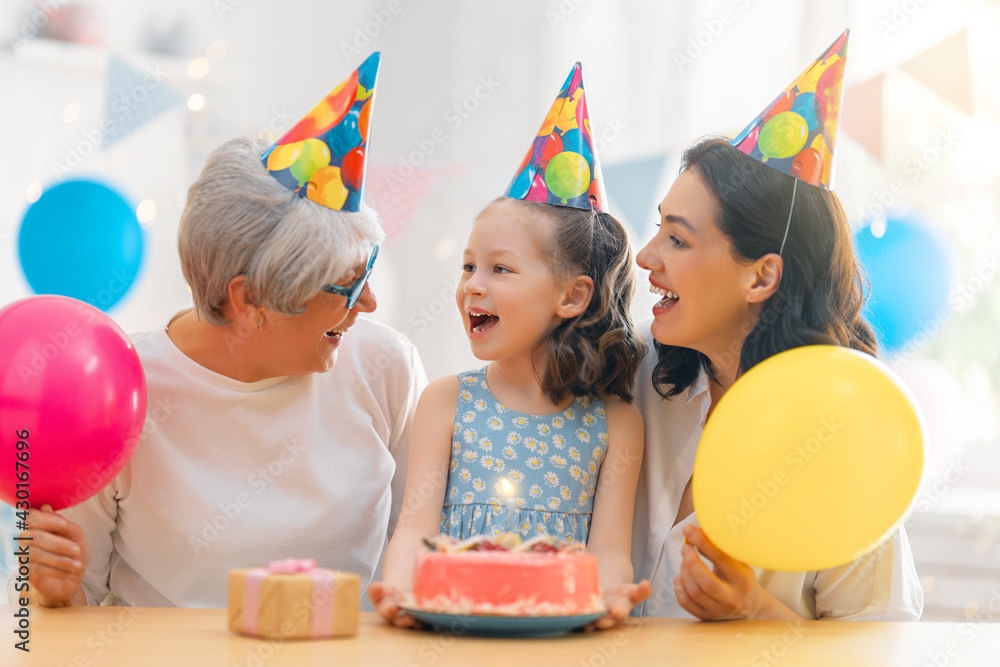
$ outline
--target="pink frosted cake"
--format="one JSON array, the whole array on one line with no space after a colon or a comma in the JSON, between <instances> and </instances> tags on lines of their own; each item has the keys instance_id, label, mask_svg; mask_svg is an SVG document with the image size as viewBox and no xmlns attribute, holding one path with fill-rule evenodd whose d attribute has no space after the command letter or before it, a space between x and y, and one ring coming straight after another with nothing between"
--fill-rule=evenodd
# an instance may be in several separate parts
<instances>
[{"instance_id":1,"label":"pink frosted cake","mask_svg":"<svg viewBox=\"0 0 1000 667\"><path fill-rule=\"evenodd\" d=\"M599 592L598 565L595 557L582 552L582 545L556 547L554 538L541 537L522 543L517 535L508 533L497 538L476 538L461 543L443 536L427 542L431 550L422 551L417 558L413 582L413 595L417 609L436 613L518 616L564 616L596 613L605 610Z\"/></svg>"}]
</instances>

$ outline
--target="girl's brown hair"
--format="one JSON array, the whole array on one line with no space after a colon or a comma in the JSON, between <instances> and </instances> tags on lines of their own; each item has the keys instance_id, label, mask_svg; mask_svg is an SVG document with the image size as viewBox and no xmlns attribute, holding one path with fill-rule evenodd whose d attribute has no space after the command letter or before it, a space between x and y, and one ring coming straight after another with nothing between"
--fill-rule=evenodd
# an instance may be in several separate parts
<instances>
[{"instance_id":1,"label":"girl's brown hair","mask_svg":"<svg viewBox=\"0 0 1000 667\"><path fill-rule=\"evenodd\" d=\"M535 220L544 217L551 221L551 232L538 235L541 253L550 260L550 268L558 280L569 280L584 274L592 279L594 287L590 302L581 315L565 319L552 330L545 341L547 360L542 386L554 403L560 403L566 395L600 397L613 394L631 403L636 371L648 348L635 330L629 313L636 280L633 258L626 231L620 222L607 213L501 197L489 204L483 212L504 202L516 207L519 212Z\"/></svg>"}]
</instances>

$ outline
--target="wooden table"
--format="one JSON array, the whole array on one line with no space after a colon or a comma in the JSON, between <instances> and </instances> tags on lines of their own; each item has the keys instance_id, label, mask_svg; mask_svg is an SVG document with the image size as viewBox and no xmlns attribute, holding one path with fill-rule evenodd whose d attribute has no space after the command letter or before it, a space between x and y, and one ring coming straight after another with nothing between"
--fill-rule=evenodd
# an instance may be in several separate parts
<instances>
[{"instance_id":1,"label":"wooden table","mask_svg":"<svg viewBox=\"0 0 1000 667\"><path fill-rule=\"evenodd\" d=\"M14 649L14 606L0 606L2 637L0 660L2 666L87 667L98 665L196 667L203 665L231 667L328 666L397 667L498 666L543 665L547 667L604 667L612 665L726 666L772 667L776 665L906 667L994 666L1000 664L1000 624L972 621L962 624L926 623L920 624L756 621L712 623L667 619L630 619L619 629L591 634L579 633L547 639L499 639L390 628L373 613L363 613L358 635L352 639L268 641L234 635L226 629L225 610L96 607L53 609L30 608L30 654Z\"/></svg>"}]
</instances>

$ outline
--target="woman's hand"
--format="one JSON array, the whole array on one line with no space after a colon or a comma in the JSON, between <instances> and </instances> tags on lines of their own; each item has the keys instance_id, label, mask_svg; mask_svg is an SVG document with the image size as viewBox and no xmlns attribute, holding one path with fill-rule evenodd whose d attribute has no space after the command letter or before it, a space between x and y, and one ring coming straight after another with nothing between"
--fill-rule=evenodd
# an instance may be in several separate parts
<instances>
[{"instance_id":1,"label":"woman's hand","mask_svg":"<svg viewBox=\"0 0 1000 667\"><path fill-rule=\"evenodd\" d=\"M382 582L373 582L368 589L368 595L376 611L387 621L398 627L418 628L422 626L415 618L401 609L401 605L405 597L399 590L390 584Z\"/></svg>"},{"instance_id":2,"label":"woman's hand","mask_svg":"<svg viewBox=\"0 0 1000 667\"><path fill-rule=\"evenodd\" d=\"M702 620L769 619L801 619L801 617L772 596L760 585L752 568L748 565L729 556L720 550L710 541L701 529L694 526L685 526L684 533L687 543L682 548L683 559L680 572L674 580L675 594L678 602L685 610ZM709 570L698 556L699 551L714 564L714 572Z\"/></svg>"},{"instance_id":3,"label":"woman's hand","mask_svg":"<svg viewBox=\"0 0 1000 667\"><path fill-rule=\"evenodd\" d=\"M589 626L588 630L596 629L601 630L608 629L615 626L622 620L628 616L634 606L649 597L651 593L651 587L647 579L635 584L626 584L605 592L603 596L604 603L607 609L607 614Z\"/></svg>"},{"instance_id":4,"label":"woman's hand","mask_svg":"<svg viewBox=\"0 0 1000 667\"><path fill-rule=\"evenodd\" d=\"M33 538L20 544L30 544L31 566L30 595L35 603L49 607L86 605L86 597L81 586L90 558L90 549L85 534L80 526L55 513L49 505L44 505L39 509L29 510L28 522L29 528L19 536Z\"/></svg>"}]
</instances>

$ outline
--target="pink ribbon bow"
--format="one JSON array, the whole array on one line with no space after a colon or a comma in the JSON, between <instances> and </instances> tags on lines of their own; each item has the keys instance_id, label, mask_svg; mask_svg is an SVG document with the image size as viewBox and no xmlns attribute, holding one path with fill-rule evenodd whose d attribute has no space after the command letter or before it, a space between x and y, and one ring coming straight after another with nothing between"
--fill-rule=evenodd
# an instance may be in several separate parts
<instances>
[{"instance_id":1,"label":"pink ribbon bow","mask_svg":"<svg viewBox=\"0 0 1000 667\"><path fill-rule=\"evenodd\" d=\"M315 559L305 559L287 558L289 559L271 561L266 569L272 573L301 573L308 572L315 569L316 563Z\"/></svg>"}]
</instances>

